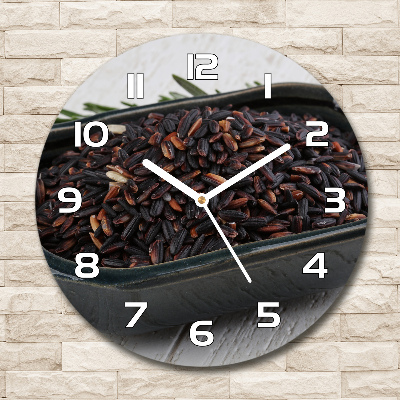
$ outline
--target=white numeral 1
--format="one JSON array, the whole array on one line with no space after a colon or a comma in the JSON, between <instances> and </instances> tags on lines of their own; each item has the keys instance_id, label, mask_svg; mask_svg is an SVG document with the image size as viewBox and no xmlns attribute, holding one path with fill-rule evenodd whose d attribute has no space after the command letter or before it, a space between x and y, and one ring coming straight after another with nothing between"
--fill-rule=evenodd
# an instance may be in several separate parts
<instances>
[{"instance_id":1,"label":"white numeral 1","mask_svg":"<svg viewBox=\"0 0 400 400\"><path fill-rule=\"evenodd\" d=\"M344 200L345 196L345 190L341 188L325 188L325 192L328 193L337 193L338 197L333 198L329 197L327 197L326 201L330 203L335 202L333 203L338 203L338 207L334 208L325 208L325 213L327 213L342 212L345 208L345 204Z\"/></svg>"},{"instance_id":2,"label":"white numeral 1","mask_svg":"<svg viewBox=\"0 0 400 400\"><path fill-rule=\"evenodd\" d=\"M212 344L214 339L212 332L204 330L202 331L198 331L197 328L202 325L208 326L212 326L212 321L197 321L191 325L190 332L190 338L193 344L197 346L202 347L208 346ZM207 340L203 341L198 340L197 336L205 336Z\"/></svg>"},{"instance_id":3,"label":"white numeral 1","mask_svg":"<svg viewBox=\"0 0 400 400\"><path fill-rule=\"evenodd\" d=\"M324 260L325 262L325 254L323 253L317 253L303 268L303 273L306 274L314 274L318 273L318 277L320 278L324 278L325 274L329 273L328 272L328 271L325 267ZM318 263L318 267L316 268L311 268L317 261Z\"/></svg>"},{"instance_id":4,"label":"white numeral 1","mask_svg":"<svg viewBox=\"0 0 400 400\"><path fill-rule=\"evenodd\" d=\"M309 126L320 126L322 131L318 132L310 132L307 134L306 141L306 146L314 146L314 147L318 146L325 147L329 145L328 142L313 142L313 137L320 137L325 136L328 132L328 125L326 122L322 121L306 121L306 125Z\"/></svg>"},{"instance_id":5,"label":"white numeral 1","mask_svg":"<svg viewBox=\"0 0 400 400\"><path fill-rule=\"evenodd\" d=\"M99 121L93 121L87 124L86 124L83 130L83 137L84 141L88 146L95 147L100 147L104 145L108 140L108 130L107 125ZM95 142L91 141L90 136L90 129L95 126L98 127L102 130L102 134L103 134L102 138L99 142ZM82 126L81 122L75 122L75 146L80 148L81 144L81 126Z\"/></svg>"},{"instance_id":6,"label":"white numeral 1","mask_svg":"<svg viewBox=\"0 0 400 400\"><path fill-rule=\"evenodd\" d=\"M127 98L130 99L143 99L144 97L144 74L142 73L136 73L136 86L135 83L135 73L128 73L127 76ZM136 88L136 97L135 94L135 86Z\"/></svg>"},{"instance_id":7,"label":"white numeral 1","mask_svg":"<svg viewBox=\"0 0 400 400\"><path fill-rule=\"evenodd\" d=\"M218 80L218 74L203 74L203 71L209 71L215 69L218 65L218 58L215 54L209 53L198 53L194 54L189 52L187 55L187 80ZM206 59L211 62L207 64L200 64L195 67L194 62L195 59Z\"/></svg>"},{"instance_id":8,"label":"white numeral 1","mask_svg":"<svg viewBox=\"0 0 400 400\"><path fill-rule=\"evenodd\" d=\"M260 328L274 328L280 325L280 315L274 312L267 312L266 313L265 308L272 307L279 307L279 302L258 302L258 317L261 318L273 318L273 321L269 322L260 322L256 325Z\"/></svg>"},{"instance_id":9,"label":"white numeral 1","mask_svg":"<svg viewBox=\"0 0 400 400\"><path fill-rule=\"evenodd\" d=\"M96 277L99 273L99 269L97 265L99 258L97 254L93 253L79 253L78 255L77 253L75 260L77 264L77 268L76 266L75 271L76 276L80 277L81 278L92 278ZM82 269L85 268L91 268L93 272L83 272ZM82 259L84 258L91 258L92 260L88 262L83 262Z\"/></svg>"},{"instance_id":10,"label":"white numeral 1","mask_svg":"<svg viewBox=\"0 0 400 400\"><path fill-rule=\"evenodd\" d=\"M134 316L126 326L128 328L132 328L147 308L147 302L125 302L125 307L140 307Z\"/></svg>"},{"instance_id":11,"label":"white numeral 1","mask_svg":"<svg viewBox=\"0 0 400 400\"><path fill-rule=\"evenodd\" d=\"M58 195L58 197L60 201L65 203L67 202L72 203L76 203L74 204L76 205L71 208L60 208L59 211L61 213L72 213L76 211L80 208L82 203L82 199L81 194L78 189L74 188L66 187L68 188L63 188L59 190ZM65 197L65 193L72 193L76 196L73 198Z\"/></svg>"},{"instance_id":12,"label":"white numeral 1","mask_svg":"<svg viewBox=\"0 0 400 400\"><path fill-rule=\"evenodd\" d=\"M270 73L265 73L264 76L265 95L266 100L267 99L271 99L271 92L272 78L272 74Z\"/></svg>"}]
</instances>

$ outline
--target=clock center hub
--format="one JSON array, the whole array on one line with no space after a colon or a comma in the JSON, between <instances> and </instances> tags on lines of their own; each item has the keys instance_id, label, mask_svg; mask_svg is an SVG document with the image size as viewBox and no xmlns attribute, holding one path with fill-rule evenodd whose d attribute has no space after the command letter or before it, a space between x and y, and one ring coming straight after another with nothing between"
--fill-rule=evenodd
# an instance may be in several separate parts
<instances>
[{"instance_id":1,"label":"clock center hub","mask_svg":"<svg viewBox=\"0 0 400 400\"><path fill-rule=\"evenodd\" d=\"M196 201L196 204L201 207L205 207L207 205L208 201L208 200L204 195L200 195Z\"/></svg>"}]
</instances>

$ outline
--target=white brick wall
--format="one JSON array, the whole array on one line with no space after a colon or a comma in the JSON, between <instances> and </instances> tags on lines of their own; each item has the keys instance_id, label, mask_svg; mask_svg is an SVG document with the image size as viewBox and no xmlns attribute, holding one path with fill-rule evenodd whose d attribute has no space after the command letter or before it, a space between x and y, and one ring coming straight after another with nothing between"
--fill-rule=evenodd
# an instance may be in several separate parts
<instances>
[{"instance_id":1,"label":"white brick wall","mask_svg":"<svg viewBox=\"0 0 400 400\"><path fill-rule=\"evenodd\" d=\"M399 7L398 0L175 0L108 0L104 1L86 0L0 0L0 396L12 399L187 399L310 399L397 400L400 396L399 346L400 330L400 260L400 198L400 100L399 67L400 46ZM35 175L42 147L55 117L72 92L92 72L110 58L144 42L166 36L191 32L213 32L247 38L269 46L292 58L320 79L343 107L357 134L366 158L372 209L364 252L340 300L310 329L285 348L244 365L210 370L187 370L147 361L108 341L79 316L62 295L44 261L36 231L33 208Z\"/></svg>"}]
</instances>

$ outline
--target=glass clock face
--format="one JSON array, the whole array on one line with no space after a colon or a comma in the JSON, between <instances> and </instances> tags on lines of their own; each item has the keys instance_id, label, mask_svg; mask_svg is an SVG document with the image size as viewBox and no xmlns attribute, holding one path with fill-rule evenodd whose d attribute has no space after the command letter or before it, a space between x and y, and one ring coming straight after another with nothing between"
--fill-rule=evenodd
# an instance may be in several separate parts
<instances>
[{"instance_id":1,"label":"glass clock face","mask_svg":"<svg viewBox=\"0 0 400 400\"><path fill-rule=\"evenodd\" d=\"M315 323L335 301L354 268L364 238L368 209L368 187L363 157L351 126L332 96L305 70L283 55L253 42L228 36L201 34L169 37L139 46L107 62L81 85L66 104L49 135L40 161L36 192L37 227L47 261L56 280L71 304L97 329L132 351L149 358L178 365L197 366L216 366L237 363L267 354L294 339Z\"/></svg>"}]
</instances>

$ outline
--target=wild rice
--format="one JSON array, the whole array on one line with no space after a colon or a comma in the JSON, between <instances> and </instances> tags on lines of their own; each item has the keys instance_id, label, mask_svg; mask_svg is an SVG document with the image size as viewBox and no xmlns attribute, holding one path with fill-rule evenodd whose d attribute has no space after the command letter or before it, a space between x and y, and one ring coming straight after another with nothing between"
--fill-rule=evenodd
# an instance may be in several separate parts
<instances>
[{"instance_id":1,"label":"wild rice","mask_svg":"<svg viewBox=\"0 0 400 400\"><path fill-rule=\"evenodd\" d=\"M114 268L146 266L202 254L225 247L205 211L168 183L161 180L142 165L143 159L149 159L199 193L206 193L284 144L291 143L291 149L211 200L209 205L224 233L232 245L285 236L315 229L322 229L367 218L368 203L367 182L362 154L353 134L342 132L330 125L328 136L312 139L327 141L328 147L306 147L307 132L316 129L307 126L305 121L322 119L309 115L299 116L295 115L283 116L278 113L257 112L246 107L234 111L230 106L223 109L205 107L204 109L180 110L166 115L152 113L146 118L117 125L109 125L109 140L103 147L91 147L84 144L78 149L68 151L54 159L51 167L42 169L38 175L36 192L37 222L42 245L49 251L72 261L78 253L93 252L98 254L102 266ZM74 203L62 202L57 198L59 190L67 187L79 189L82 197L82 208L72 214L62 214L58 209L72 207ZM339 187L345 190L345 210L340 213L324 213L328 197L336 197L331 193L324 193L327 187ZM101 140L101 132L92 131L91 141Z\"/></svg>"}]
</instances>

